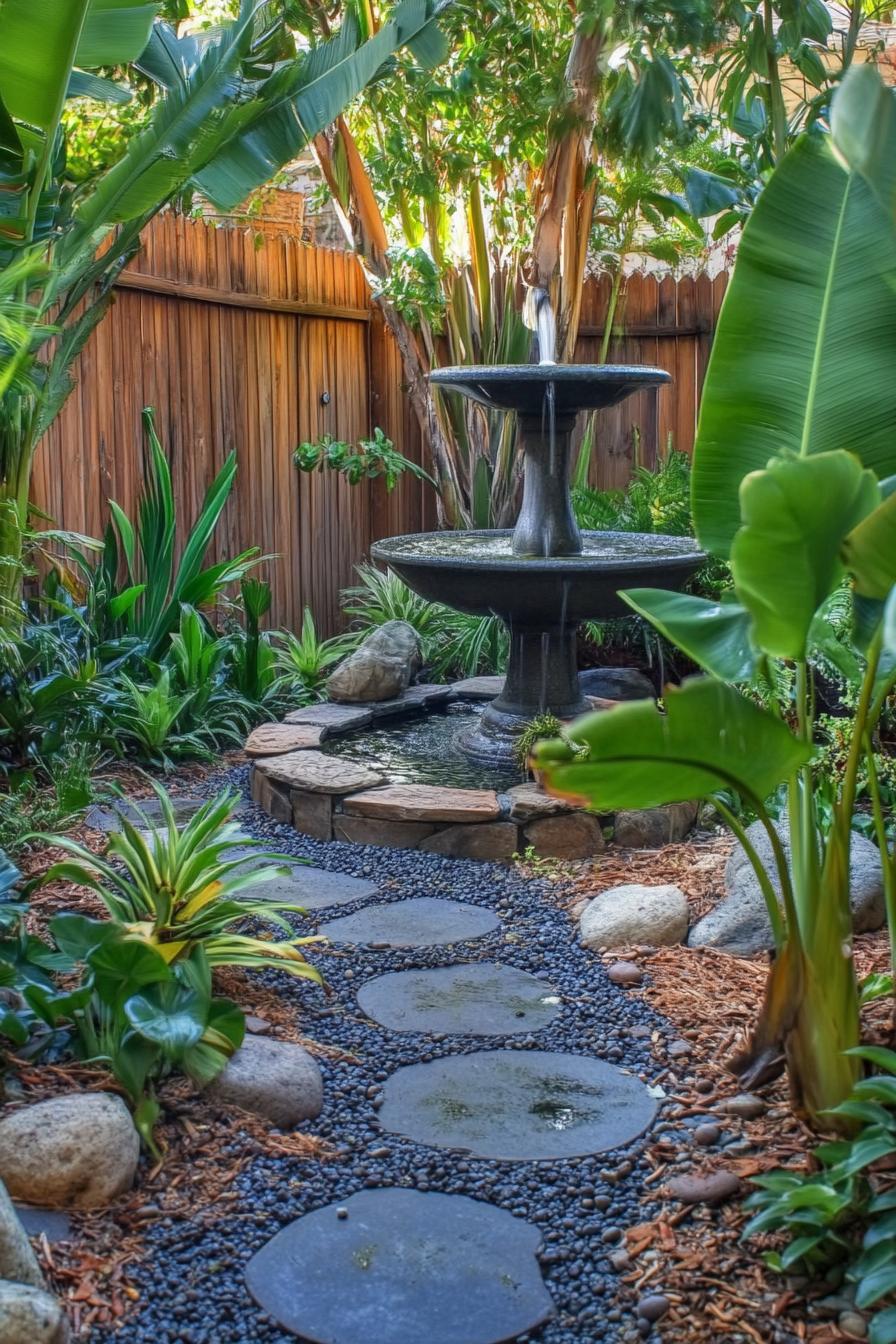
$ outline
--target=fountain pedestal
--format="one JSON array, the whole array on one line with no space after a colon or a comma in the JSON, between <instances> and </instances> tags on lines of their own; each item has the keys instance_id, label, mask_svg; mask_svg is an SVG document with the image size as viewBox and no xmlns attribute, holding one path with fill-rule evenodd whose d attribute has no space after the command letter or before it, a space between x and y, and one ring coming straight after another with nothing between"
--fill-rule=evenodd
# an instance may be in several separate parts
<instances>
[{"instance_id":1,"label":"fountain pedestal","mask_svg":"<svg viewBox=\"0 0 896 1344\"><path fill-rule=\"evenodd\" d=\"M582 550L582 538L572 507L569 485L571 436L576 422L576 415L558 416L549 403L541 414L518 416L518 438L524 457L524 480L522 501L513 537L512 548L515 555L544 557L578 555Z\"/></svg>"},{"instance_id":2,"label":"fountain pedestal","mask_svg":"<svg viewBox=\"0 0 896 1344\"><path fill-rule=\"evenodd\" d=\"M502 762L512 757L516 740L523 726L538 714L551 713L561 720L572 719L590 708L580 690L577 667L577 621L546 629L541 626L512 627L507 672L503 690L485 709L477 727L463 736L462 745L467 755L486 764L498 757Z\"/></svg>"}]
</instances>

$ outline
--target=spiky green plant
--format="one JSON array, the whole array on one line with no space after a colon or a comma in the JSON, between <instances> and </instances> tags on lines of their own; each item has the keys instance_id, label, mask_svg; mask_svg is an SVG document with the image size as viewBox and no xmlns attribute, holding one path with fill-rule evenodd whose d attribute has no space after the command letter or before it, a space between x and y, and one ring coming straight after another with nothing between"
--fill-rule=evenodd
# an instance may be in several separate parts
<instances>
[{"instance_id":1,"label":"spiky green plant","mask_svg":"<svg viewBox=\"0 0 896 1344\"><path fill-rule=\"evenodd\" d=\"M71 857L51 867L42 881L66 880L88 888L100 897L109 915L131 939L154 948L168 964L189 959L196 948L201 947L210 966L276 967L293 975L321 982L320 974L298 949L319 939L313 936L296 937L283 914L303 916L306 912L299 903L250 895L256 888L289 871L257 842L239 841L244 848L257 848L263 866L251 866L244 853L232 856L240 828L232 818L240 796L226 789L201 807L180 830L169 795L158 784L152 784L162 812L160 826L135 806L136 820L121 812L121 830L111 834L106 857L99 857L68 837L44 837L53 845L63 848ZM255 937L238 931L248 919L258 920L286 932L287 938L276 941Z\"/></svg>"}]
</instances>

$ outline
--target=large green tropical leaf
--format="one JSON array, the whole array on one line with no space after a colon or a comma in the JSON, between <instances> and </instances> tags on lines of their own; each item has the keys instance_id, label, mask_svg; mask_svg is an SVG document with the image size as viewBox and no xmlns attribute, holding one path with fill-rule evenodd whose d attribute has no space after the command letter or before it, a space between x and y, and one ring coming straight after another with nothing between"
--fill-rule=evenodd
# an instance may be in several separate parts
<instances>
[{"instance_id":1,"label":"large green tropical leaf","mask_svg":"<svg viewBox=\"0 0 896 1344\"><path fill-rule=\"evenodd\" d=\"M72 68L121 65L138 57L147 43L158 6L139 0L4 0L0 6L0 96L11 116L46 133L54 130L70 86Z\"/></svg>"},{"instance_id":2,"label":"large green tropical leaf","mask_svg":"<svg viewBox=\"0 0 896 1344\"><path fill-rule=\"evenodd\" d=\"M566 738L537 744L533 759L550 792L585 800L598 811L610 811L621 808L645 808L702 797L725 787L760 802L811 757L811 747L794 737L782 720L765 711L731 687L710 678L695 678L665 692L665 713L649 701L629 703L576 720L568 727ZM587 757L575 751L580 743L588 747Z\"/></svg>"},{"instance_id":3,"label":"large green tropical leaf","mask_svg":"<svg viewBox=\"0 0 896 1344\"><path fill-rule=\"evenodd\" d=\"M735 602L719 603L695 596L658 589L635 589L619 593L620 597L640 615L650 622L660 633L706 671L726 682L748 681L755 672L756 654L750 636L751 616L743 606Z\"/></svg>"},{"instance_id":4,"label":"large green tropical leaf","mask_svg":"<svg viewBox=\"0 0 896 1344\"><path fill-rule=\"evenodd\" d=\"M843 541L843 560L855 580L855 590L860 597L874 599L881 602L887 598L896 581L896 494L891 494L886 500L864 518Z\"/></svg>"},{"instance_id":5,"label":"large green tropical leaf","mask_svg":"<svg viewBox=\"0 0 896 1344\"><path fill-rule=\"evenodd\" d=\"M0 10L0 96L11 117L47 132L54 127L60 114L90 0L3 0Z\"/></svg>"},{"instance_id":6,"label":"large green tropical leaf","mask_svg":"<svg viewBox=\"0 0 896 1344\"><path fill-rule=\"evenodd\" d=\"M746 226L714 342L703 395L692 478L694 520L700 543L715 554L727 555L740 522L738 492L741 480L751 471L764 469L771 457L789 451L801 456L845 448L882 477L896 470L896 245L892 224L874 191L858 172L845 169L829 138L815 133L800 140L778 166Z\"/></svg>"},{"instance_id":7,"label":"large green tropical leaf","mask_svg":"<svg viewBox=\"0 0 896 1344\"><path fill-rule=\"evenodd\" d=\"M840 548L845 536L873 511L880 500L880 488L874 474L849 453L837 451L806 458L792 457L772 459L765 471L752 472L741 483L740 496L743 525L732 540L731 563L737 596L753 617L753 636L761 650L777 657L801 659L806 656L809 633L815 614L844 576Z\"/></svg>"},{"instance_id":8,"label":"large green tropical leaf","mask_svg":"<svg viewBox=\"0 0 896 1344\"><path fill-rule=\"evenodd\" d=\"M299 60L284 64L262 85L254 102L232 108L224 117L214 147L209 141L207 163L198 165L194 177L197 188L221 209L231 209L294 157L357 96L401 46L415 47L419 60L433 63L443 53L442 43L433 19L445 5L445 0L403 0L374 35L364 42L355 16L349 11L338 34L330 41L317 46Z\"/></svg>"},{"instance_id":9,"label":"large green tropical leaf","mask_svg":"<svg viewBox=\"0 0 896 1344\"><path fill-rule=\"evenodd\" d=\"M831 121L834 145L848 167L862 175L875 192L885 209L896 220L896 93L884 84L874 62L854 65L848 70L833 99Z\"/></svg>"}]
</instances>

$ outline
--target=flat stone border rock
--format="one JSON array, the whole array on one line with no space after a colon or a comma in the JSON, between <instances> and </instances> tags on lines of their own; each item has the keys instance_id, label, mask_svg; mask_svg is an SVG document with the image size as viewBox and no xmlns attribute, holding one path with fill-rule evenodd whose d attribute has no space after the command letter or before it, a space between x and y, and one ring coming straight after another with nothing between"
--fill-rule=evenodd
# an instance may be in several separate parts
<instances>
[{"instance_id":1,"label":"flat stone border rock","mask_svg":"<svg viewBox=\"0 0 896 1344\"><path fill-rule=\"evenodd\" d=\"M252 758L270 756L319 747L324 737L323 727L307 724L274 723L260 724L253 730L246 741L244 749L247 755Z\"/></svg>"},{"instance_id":2,"label":"flat stone border rock","mask_svg":"<svg viewBox=\"0 0 896 1344\"><path fill-rule=\"evenodd\" d=\"M560 998L544 980L515 968L489 962L476 962L445 967L394 972L368 981L358 992L358 1004L368 1017L390 1030L453 1035L494 1036L538 1031L552 1021L560 1011Z\"/></svg>"},{"instance_id":3,"label":"flat stone border rock","mask_svg":"<svg viewBox=\"0 0 896 1344\"><path fill-rule=\"evenodd\" d=\"M542 1237L538 1229L502 1210L467 1197L392 1188L357 1192L342 1204L319 1209L288 1225L252 1258L246 1270L246 1283L257 1304L285 1329L314 1344L500 1344L536 1327L553 1315L553 1307L535 1257Z\"/></svg>"},{"instance_id":4,"label":"flat stone border rock","mask_svg":"<svg viewBox=\"0 0 896 1344\"><path fill-rule=\"evenodd\" d=\"M463 823L487 822L499 818L501 811L495 791L451 788L420 784L408 785L396 784L357 793L345 802L343 809L345 814L394 820Z\"/></svg>"},{"instance_id":5,"label":"flat stone border rock","mask_svg":"<svg viewBox=\"0 0 896 1344\"><path fill-rule=\"evenodd\" d=\"M300 708L287 714L284 720L286 724L313 725L322 729L324 736L331 736L362 728L372 723L373 715L369 707L362 708L332 703L321 703Z\"/></svg>"},{"instance_id":6,"label":"flat stone border rock","mask_svg":"<svg viewBox=\"0 0 896 1344\"><path fill-rule=\"evenodd\" d=\"M464 679L454 683L452 689L455 694L463 698L492 700L503 690L505 680L504 676L498 675L496 676L478 676Z\"/></svg>"},{"instance_id":7,"label":"flat stone border rock","mask_svg":"<svg viewBox=\"0 0 896 1344\"><path fill-rule=\"evenodd\" d=\"M464 1150L475 1156L507 1161L549 1161L603 1152L630 1143L646 1129L655 1117L656 1105L642 1082L605 1061L570 1054L536 1051L495 1050L443 1058L398 1069L384 1084L379 1120L384 1129L432 1146Z\"/></svg>"},{"instance_id":8,"label":"flat stone border rock","mask_svg":"<svg viewBox=\"0 0 896 1344\"><path fill-rule=\"evenodd\" d=\"M362 764L312 750L303 750L277 756L262 758L255 762L255 769L273 781L306 792L340 795L371 788L383 782L382 777Z\"/></svg>"},{"instance_id":9,"label":"flat stone border rock","mask_svg":"<svg viewBox=\"0 0 896 1344\"><path fill-rule=\"evenodd\" d=\"M391 903L371 905L353 914L330 921L320 926L319 931L335 943L376 947L418 947L446 945L468 941L492 932L501 925L498 917L490 910L477 905L431 897L419 897Z\"/></svg>"}]
</instances>

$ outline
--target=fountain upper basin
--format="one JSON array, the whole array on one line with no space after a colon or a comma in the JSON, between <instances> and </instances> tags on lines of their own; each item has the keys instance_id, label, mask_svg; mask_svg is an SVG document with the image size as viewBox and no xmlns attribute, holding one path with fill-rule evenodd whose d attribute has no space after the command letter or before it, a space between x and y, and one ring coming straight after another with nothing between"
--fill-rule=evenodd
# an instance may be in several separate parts
<instances>
[{"instance_id":1,"label":"fountain upper basin","mask_svg":"<svg viewBox=\"0 0 896 1344\"><path fill-rule=\"evenodd\" d=\"M474 615L496 614L511 624L549 626L554 624L571 625L588 619L630 615L632 610L617 596L620 589L645 586L677 589L698 570L706 557L689 537L613 532L585 532L582 554L548 557L515 555L511 549L512 531L435 532L395 537L375 543L370 550L374 559L389 567L420 595Z\"/></svg>"},{"instance_id":2,"label":"fountain upper basin","mask_svg":"<svg viewBox=\"0 0 896 1344\"><path fill-rule=\"evenodd\" d=\"M648 366L543 364L530 364L521 365L445 367L435 370L429 376L430 383L443 388L454 390L491 409L516 412L526 415L543 416L547 387L553 386L555 413L559 416L570 416L584 410L594 410L611 407L637 391L670 383L671 377L665 370Z\"/></svg>"}]
</instances>

